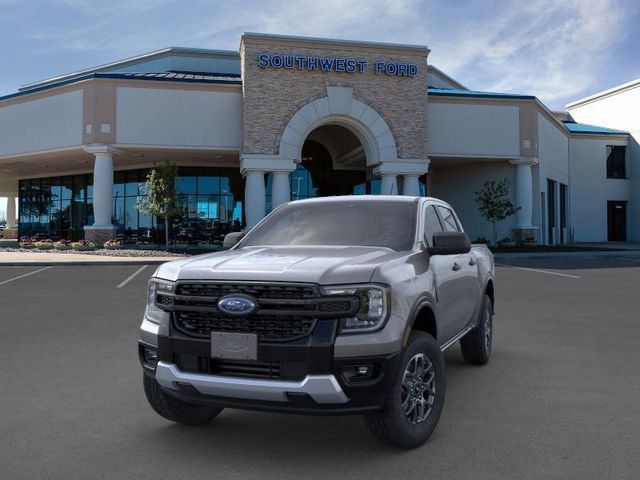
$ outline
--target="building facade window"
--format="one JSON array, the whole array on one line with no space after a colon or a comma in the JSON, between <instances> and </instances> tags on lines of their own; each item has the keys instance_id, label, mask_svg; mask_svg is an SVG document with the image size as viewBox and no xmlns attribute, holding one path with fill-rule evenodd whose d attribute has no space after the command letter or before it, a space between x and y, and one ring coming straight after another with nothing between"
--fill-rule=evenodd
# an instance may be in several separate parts
<instances>
[{"instance_id":1,"label":"building facade window","mask_svg":"<svg viewBox=\"0 0 640 480\"><path fill-rule=\"evenodd\" d=\"M178 194L176 205L178 212L171 220L170 238L177 243L188 244L221 245L224 236L231 231L240 231L244 225L243 214L244 181L236 168L189 168L179 167L175 184ZM62 177L22 180L19 185L19 231L21 236L77 240L84 237L84 225L93 225L93 180L91 174ZM112 224L116 227L117 238L127 244L164 244L164 220L142 214L136 208L137 197L143 194L142 186L150 169L114 172Z\"/></svg>"},{"instance_id":2,"label":"building facade window","mask_svg":"<svg viewBox=\"0 0 640 480\"><path fill-rule=\"evenodd\" d=\"M607 153L606 168L607 178L612 179L622 179L626 178L626 146L615 146L609 145L607 148Z\"/></svg>"}]
</instances>

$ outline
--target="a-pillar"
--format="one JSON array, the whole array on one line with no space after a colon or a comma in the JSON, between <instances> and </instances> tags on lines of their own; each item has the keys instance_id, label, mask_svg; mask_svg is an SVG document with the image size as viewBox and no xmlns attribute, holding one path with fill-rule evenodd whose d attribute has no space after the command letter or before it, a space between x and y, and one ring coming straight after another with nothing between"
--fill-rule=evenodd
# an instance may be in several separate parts
<instances>
[{"instance_id":1,"label":"a-pillar","mask_svg":"<svg viewBox=\"0 0 640 480\"><path fill-rule=\"evenodd\" d=\"M93 204L94 220L93 224L84 227L85 233L85 239L94 243L100 248L108 239L115 237L116 229L112 223L113 201L113 156L119 151L108 145L91 145L84 148L85 151L94 155L93 192Z\"/></svg>"},{"instance_id":2,"label":"a-pillar","mask_svg":"<svg viewBox=\"0 0 640 480\"><path fill-rule=\"evenodd\" d=\"M536 157L515 159L508 161L516 167L515 194L515 205L518 209L516 212L516 225L513 231L516 241L521 242L528 239L536 239L537 227L533 225L532 221L534 196L533 195L533 178L532 167L539 163Z\"/></svg>"}]
</instances>

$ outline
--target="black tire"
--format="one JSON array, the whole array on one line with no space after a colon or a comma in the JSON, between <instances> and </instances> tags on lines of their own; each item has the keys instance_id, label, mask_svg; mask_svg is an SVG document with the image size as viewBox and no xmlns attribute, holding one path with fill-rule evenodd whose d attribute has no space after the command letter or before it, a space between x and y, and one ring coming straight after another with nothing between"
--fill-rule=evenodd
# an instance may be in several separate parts
<instances>
[{"instance_id":1,"label":"black tire","mask_svg":"<svg viewBox=\"0 0 640 480\"><path fill-rule=\"evenodd\" d=\"M372 435L382 443L408 449L415 448L423 444L430 436L436 427L444 405L446 390L445 365L444 357L434 338L426 333L418 331L413 331L410 336L409 341L402 353L395 375L392 387L388 393L385 405L382 410L364 414L365 424ZM422 420L417 423L409 418L403 407L403 397L408 397L402 383L413 359L421 354L431 362L434 381L431 385L433 389L429 398L432 402L430 410Z\"/></svg>"},{"instance_id":2,"label":"black tire","mask_svg":"<svg viewBox=\"0 0 640 480\"><path fill-rule=\"evenodd\" d=\"M488 362L491 354L493 327L493 310L491 301L488 295L484 295L482 307L479 316L477 324L471 331L461 339L461 350L463 358L467 363L477 365L483 365Z\"/></svg>"},{"instance_id":3,"label":"black tire","mask_svg":"<svg viewBox=\"0 0 640 480\"><path fill-rule=\"evenodd\" d=\"M170 421L185 425L194 426L203 425L209 422L220 413L224 409L220 408L203 406L184 402L163 392L156 380L143 373L143 384L146 397L153 410L161 416Z\"/></svg>"}]
</instances>

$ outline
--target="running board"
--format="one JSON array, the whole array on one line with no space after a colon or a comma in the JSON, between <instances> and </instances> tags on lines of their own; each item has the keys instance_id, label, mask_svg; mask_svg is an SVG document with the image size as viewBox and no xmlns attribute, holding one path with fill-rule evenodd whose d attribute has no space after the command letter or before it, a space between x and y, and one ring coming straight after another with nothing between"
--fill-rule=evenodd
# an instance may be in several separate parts
<instances>
[{"instance_id":1,"label":"running board","mask_svg":"<svg viewBox=\"0 0 640 480\"><path fill-rule=\"evenodd\" d=\"M472 326L468 326L440 347L441 351L443 352L449 348L463 337L471 330L474 328Z\"/></svg>"}]
</instances>

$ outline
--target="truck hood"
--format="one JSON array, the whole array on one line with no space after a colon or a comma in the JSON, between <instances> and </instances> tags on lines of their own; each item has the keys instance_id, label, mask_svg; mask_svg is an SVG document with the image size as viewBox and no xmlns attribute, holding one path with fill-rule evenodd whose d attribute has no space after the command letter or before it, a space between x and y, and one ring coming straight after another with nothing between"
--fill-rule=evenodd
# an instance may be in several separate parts
<instances>
[{"instance_id":1,"label":"truck hood","mask_svg":"<svg viewBox=\"0 0 640 480\"><path fill-rule=\"evenodd\" d=\"M172 281L185 280L266 281L289 282L306 282L327 285L365 283L370 281L377 267L386 262L407 255L387 248L339 246L331 247L251 247L210 254L202 255L163 264L157 270L155 276Z\"/></svg>"}]
</instances>

